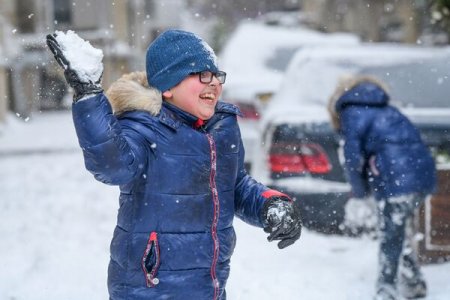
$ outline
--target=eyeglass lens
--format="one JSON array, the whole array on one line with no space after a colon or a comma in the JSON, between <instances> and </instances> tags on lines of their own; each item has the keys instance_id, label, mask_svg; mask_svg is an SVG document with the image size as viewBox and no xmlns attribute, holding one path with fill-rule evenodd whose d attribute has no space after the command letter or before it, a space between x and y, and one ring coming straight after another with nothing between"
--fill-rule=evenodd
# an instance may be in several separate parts
<instances>
[{"instance_id":1,"label":"eyeglass lens","mask_svg":"<svg viewBox=\"0 0 450 300\"><path fill-rule=\"evenodd\" d=\"M214 75L221 84L225 83L226 73L222 71L219 71L216 73L215 74L209 71L204 71L199 73L200 81L200 82L205 83L211 83L213 79L213 77Z\"/></svg>"}]
</instances>

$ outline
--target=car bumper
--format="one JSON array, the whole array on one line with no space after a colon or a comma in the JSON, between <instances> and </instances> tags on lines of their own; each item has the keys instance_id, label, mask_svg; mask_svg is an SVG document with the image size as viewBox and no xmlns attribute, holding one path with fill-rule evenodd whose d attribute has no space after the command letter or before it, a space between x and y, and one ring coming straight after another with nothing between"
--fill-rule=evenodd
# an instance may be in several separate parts
<instances>
[{"instance_id":1,"label":"car bumper","mask_svg":"<svg viewBox=\"0 0 450 300\"><path fill-rule=\"evenodd\" d=\"M325 182L322 180L307 180L301 184L293 185L291 181L290 184L283 184L283 180L269 184L270 187L288 195L293 199L300 210L304 227L313 230L324 233L333 234L344 234L345 229L342 225L345 217L345 205L350 196L350 186L345 183ZM300 187L304 185L303 189Z\"/></svg>"}]
</instances>

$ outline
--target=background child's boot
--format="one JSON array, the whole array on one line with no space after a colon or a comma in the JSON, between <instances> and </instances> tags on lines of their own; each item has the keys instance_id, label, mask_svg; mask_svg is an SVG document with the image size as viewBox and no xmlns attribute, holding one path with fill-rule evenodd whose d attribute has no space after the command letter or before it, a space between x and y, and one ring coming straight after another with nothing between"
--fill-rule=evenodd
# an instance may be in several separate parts
<instances>
[{"instance_id":1,"label":"background child's boot","mask_svg":"<svg viewBox=\"0 0 450 300\"><path fill-rule=\"evenodd\" d=\"M385 283L379 283L378 285L377 283L376 295L374 299L375 300L398 300L398 294L394 285Z\"/></svg>"},{"instance_id":2,"label":"background child's boot","mask_svg":"<svg viewBox=\"0 0 450 300\"><path fill-rule=\"evenodd\" d=\"M399 278L399 290L402 296L408 299L416 299L425 297L427 294L427 286L425 281L421 275L408 276L402 273Z\"/></svg>"}]
</instances>

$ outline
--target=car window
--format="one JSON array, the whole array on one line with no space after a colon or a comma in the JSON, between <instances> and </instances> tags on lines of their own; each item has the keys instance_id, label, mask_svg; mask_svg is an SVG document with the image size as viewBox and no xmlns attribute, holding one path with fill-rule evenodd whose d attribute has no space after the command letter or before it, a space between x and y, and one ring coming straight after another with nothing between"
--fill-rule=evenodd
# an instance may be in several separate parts
<instances>
[{"instance_id":1,"label":"car window","mask_svg":"<svg viewBox=\"0 0 450 300\"><path fill-rule=\"evenodd\" d=\"M429 60L400 65L381 66L374 68L367 68L360 71L364 74L370 74L378 77L388 84L392 103L401 107L432 107L441 108L450 106L450 59L432 59Z\"/></svg>"},{"instance_id":2,"label":"car window","mask_svg":"<svg viewBox=\"0 0 450 300\"><path fill-rule=\"evenodd\" d=\"M279 47L281 48L276 48L273 52L270 57L267 58L265 65L270 69L272 69L278 71L285 71L291 59L296 52L298 50L302 48L300 47Z\"/></svg>"}]
</instances>

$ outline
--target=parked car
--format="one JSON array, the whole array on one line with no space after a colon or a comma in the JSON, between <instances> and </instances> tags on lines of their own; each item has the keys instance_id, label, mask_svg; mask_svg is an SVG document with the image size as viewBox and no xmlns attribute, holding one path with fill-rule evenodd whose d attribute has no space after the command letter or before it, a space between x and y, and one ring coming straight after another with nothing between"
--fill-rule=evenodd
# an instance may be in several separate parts
<instances>
[{"instance_id":1,"label":"parked car","mask_svg":"<svg viewBox=\"0 0 450 300\"><path fill-rule=\"evenodd\" d=\"M346 180L342 166L342 154L339 136L332 130L326 105L337 84L340 77L351 74L368 74L376 76L387 83L390 89L391 103L401 109L418 127L425 141L432 149L438 163L442 167L449 162L450 143L450 51L446 48L438 49L409 46L368 44L350 48L336 48L331 51L323 48L299 50L293 59L286 73L281 86L269 105L261 122L262 130L258 142L264 146L258 147L252 173L255 178L296 198L304 218L305 226L322 232L341 233L346 230L342 224L345 215L344 207L349 197L350 187Z\"/></svg>"},{"instance_id":2,"label":"parked car","mask_svg":"<svg viewBox=\"0 0 450 300\"><path fill-rule=\"evenodd\" d=\"M219 55L219 62L222 69L227 72L227 81L224 86L223 97L225 101L236 104L243 111L243 117L239 120L246 153L246 164L250 168L256 145L257 130L260 117L273 94L279 87L285 70L294 54L298 49L308 46L343 45L355 45L359 43L359 38L352 34L344 33L326 34L299 26L291 27L269 25L263 21L243 21L237 28L230 37L223 50Z\"/></svg>"}]
</instances>

